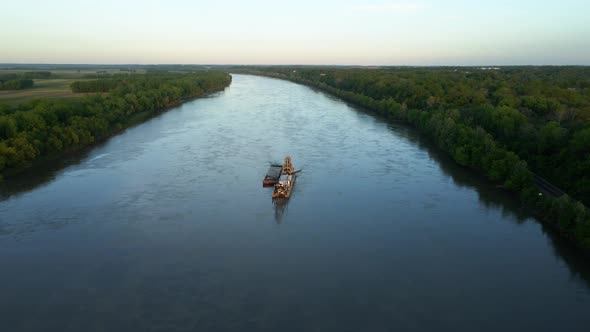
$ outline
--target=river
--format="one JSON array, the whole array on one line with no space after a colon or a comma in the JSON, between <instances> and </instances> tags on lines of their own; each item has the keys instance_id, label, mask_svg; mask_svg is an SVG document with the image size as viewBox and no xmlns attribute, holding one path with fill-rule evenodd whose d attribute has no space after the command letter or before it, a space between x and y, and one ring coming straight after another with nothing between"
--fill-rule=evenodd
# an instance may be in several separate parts
<instances>
[{"instance_id":1,"label":"river","mask_svg":"<svg viewBox=\"0 0 590 332\"><path fill-rule=\"evenodd\" d=\"M510 331L587 331L590 326L590 269L587 262L520 207L517 198L451 162L410 129L381 120L328 95L289 81L235 74L232 85L223 92L189 102L134 127L85 152L3 184L0 205L0 331ZM296 169L302 169L288 204L274 205L270 189L260 186L270 162L281 162L285 155L291 155Z\"/></svg>"}]
</instances>

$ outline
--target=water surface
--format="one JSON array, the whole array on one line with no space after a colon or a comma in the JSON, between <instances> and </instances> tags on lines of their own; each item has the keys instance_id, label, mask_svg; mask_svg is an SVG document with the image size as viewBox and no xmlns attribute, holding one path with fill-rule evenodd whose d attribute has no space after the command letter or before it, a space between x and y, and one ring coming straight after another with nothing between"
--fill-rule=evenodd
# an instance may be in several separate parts
<instances>
[{"instance_id":1,"label":"water surface","mask_svg":"<svg viewBox=\"0 0 590 332\"><path fill-rule=\"evenodd\" d=\"M404 126L388 124L327 95L290 82L235 74L231 88L207 98L192 101L128 130L85 153L3 185L0 207L0 331L267 331L586 331L590 323L590 273L586 262L533 219L513 197L446 159ZM297 169L302 168L289 204L272 205L271 190L260 185L270 162L279 162L289 153Z\"/></svg>"}]
</instances>

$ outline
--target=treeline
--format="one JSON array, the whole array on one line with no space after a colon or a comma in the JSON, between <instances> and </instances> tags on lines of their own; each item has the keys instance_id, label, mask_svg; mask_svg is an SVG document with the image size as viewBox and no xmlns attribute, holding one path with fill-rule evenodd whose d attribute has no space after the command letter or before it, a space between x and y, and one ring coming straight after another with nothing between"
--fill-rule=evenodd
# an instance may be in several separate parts
<instances>
[{"instance_id":1,"label":"treeline","mask_svg":"<svg viewBox=\"0 0 590 332\"><path fill-rule=\"evenodd\" d=\"M34 82L33 79L42 78L50 78L52 75L52 73L48 71L32 71L30 72L24 72L19 74L15 73L4 73L0 72L0 90L20 90L30 88L34 86Z\"/></svg>"},{"instance_id":2,"label":"treeline","mask_svg":"<svg viewBox=\"0 0 590 332\"><path fill-rule=\"evenodd\" d=\"M590 180L590 132L588 124L590 70L586 67L576 71L569 68L517 68L495 71L471 68L449 69L392 69L380 70L358 69L268 67L249 69L250 73L286 79L316 87L389 118L409 123L428 136L458 163L477 170L492 180L520 194L522 201L541 212L546 222L552 224L566 237L585 251L590 252L590 213L584 205L568 196L554 197L539 194L529 168L544 175L555 175L555 170L541 163L551 157L559 159L551 162L553 166L574 173L551 178L572 179L571 183L561 181L562 189L576 193L574 197L588 199L589 187L574 182ZM539 90L545 93L542 97L556 103L545 112L531 110L529 102ZM500 91L509 92L513 104L508 105L499 98ZM567 109L569 116L558 118ZM570 162L566 168L558 162ZM572 98L559 97L562 93ZM552 108L558 103L562 108Z\"/></svg>"},{"instance_id":3,"label":"treeline","mask_svg":"<svg viewBox=\"0 0 590 332\"><path fill-rule=\"evenodd\" d=\"M42 99L12 107L0 104L0 174L6 175L17 172L43 158L53 158L67 152L82 148L111 135L129 126L139 119L153 115L167 108L178 104L187 99L198 97L211 92L221 90L230 84L232 76L221 72L201 72L199 73L177 74L138 75L128 77L124 80L118 80L116 85L109 93L89 95L74 101L58 99Z\"/></svg>"},{"instance_id":4,"label":"treeline","mask_svg":"<svg viewBox=\"0 0 590 332\"><path fill-rule=\"evenodd\" d=\"M29 79L15 79L13 80L8 80L1 83L0 84L0 90L19 90L28 88L33 87L34 83L33 80Z\"/></svg>"},{"instance_id":5,"label":"treeline","mask_svg":"<svg viewBox=\"0 0 590 332\"><path fill-rule=\"evenodd\" d=\"M0 71L0 82L3 82L11 80L24 79L32 79L43 78L47 79L52 77L52 73L49 71L34 71L19 73L20 74L14 73L8 73Z\"/></svg>"},{"instance_id":6,"label":"treeline","mask_svg":"<svg viewBox=\"0 0 590 332\"><path fill-rule=\"evenodd\" d=\"M122 79L96 79L98 80L82 81L77 81L72 83L71 86L72 92L77 93L103 92L107 92L118 87L122 83Z\"/></svg>"},{"instance_id":7,"label":"treeline","mask_svg":"<svg viewBox=\"0 0 590 332\"><path fill-rule=\"evenodd\" d=\"M24 72L23 75L24 78L35 79L47 79L52 77L52 73L49 71L31 71L29 72Z\"/></svg>"}]
</instances>

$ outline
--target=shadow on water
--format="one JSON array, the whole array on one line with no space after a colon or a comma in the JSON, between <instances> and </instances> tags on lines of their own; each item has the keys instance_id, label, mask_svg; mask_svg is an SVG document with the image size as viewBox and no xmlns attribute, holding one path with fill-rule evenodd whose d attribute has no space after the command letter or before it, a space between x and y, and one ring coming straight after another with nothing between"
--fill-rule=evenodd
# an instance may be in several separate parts
<instances>
[{"instance_id":1,"label":"shadow on water","mask_svg":"<svg viewBox=\"0 0 590 332\"><path fill-rule=\"evenodd\" d=\"M458 164L437 148L429 141L410 128L402 124L395 124L387 123L390 129L400 135L419 146L419 148L427 153L431 160L435 161L445 175L449 176L455 185L471 189L478 193L479 202L489 209L499 209L506 220L513 220L520 224L533 220L541 225L542 232L546 235L547 239L557 258L562 260L568 268L572 278L580 278L590 289L590 267L587 262L588 257L580 253L578 249L573 246L552 228L540 222L529 208L523 207L517 195L513 193L497 187L479 174Z\"/></svg>"},{"instance_id":2,"label":"shadow on water","mask_svg":"<svg viewBox=\"0 0 590 332\"><path fill-rule=\"evenodd\" d=\"M547 235L548 239L552 246L556 258L562 259L570 272L572 279L577 277L585 281L588 287L590 287L590 266L587 262L587 258L579 253L577 249L573 247L570 243L557 234L555 230L542 223L542 232Z\"/></svg>"},{"instance_id":3,"label":"shadow on water","mask_svg":"<svg viewBox=\"0 0 590 332\"><path fill-rule=\"evenodd\" d=\"M35 165L21 173L15 175L0 182L0 202L42 187L51 183L61 173L69 167L78 165L88 158L92 151L107 144L108 140L106 140L76 152L71 153L59 158Z\"/></svg>"},{"instance_id":4,"label":"shadow on water","mask_svg":"<svg viewBox=\"0 0 590 332\"><path fill-rule=\"evenodd\" d=\"M450 178L457 187L473 189L478 195L479 202L488 209L498 209L502 212L502 216L519 223L523 223L528 219L534 217L531 211L523 207L518 196L514 193L498 187L474 171L458 164L447 155L432 145L429 141L422 137L416 136L410 139L423 150L427 152L430 159L436 162L440 168L442 172Z\"/></svg>"},{"instance_id":5,"label":"shadow on water","mask_svg":"<svg viewBox=\"0 0 590 332\"><path fill-rule=\"evenodd\" d=\"M274 217L275 221L277 224L281 224L283 219L286 215L288 211L288 207L289 201L288 199L273 199L272 204L273 202L274 210Z\"/></svg>"},{"instance_id":6,"label":"shadow on water","mask_svg":"<svg viewBox=\"0 0 590 332\"><path fill-rule=\"evenodd\" d=\"M91 154L93 150L107 144L107 141L103 141L82 150L69 154L57 159L48 161L42 164L35 165L21 173L15 175L0 182L0 202L18 197L36 189L39 189L50 184L67 168L81 164ZM45 217L37 219L35 223L14 223L13 220L0 218L0 237L7 236L18 238L22 238L42 230L57 230L80 221L80 218L64 217L54 217Z\"/></svg>"},{"instance_id":7,"label":"shadow on water","mask_svg":"<svg viewBox=\"0 0 590 332\"><path fill-rule=\"evenodd\" d=\"M345 104L355 111L360 115L372 117L389 128L389 130L418 146L420 150L425 151L431 160L435 161L444 174L448 176L459 187L473 189L478 193L479 200L487 209L500 209L503 217L511 217L519 223L523 223L529 218L534 218L533 214L521 205L519 198L516 194L499 188L481 175L469 169L458 164L445 153L440 150L435 146L428 139L421 135L413 128L403 123L397 122L393 122L380 115L334 96L313 88L314 92L325 95L330 99Z\"/></svg>"}]
</instances>

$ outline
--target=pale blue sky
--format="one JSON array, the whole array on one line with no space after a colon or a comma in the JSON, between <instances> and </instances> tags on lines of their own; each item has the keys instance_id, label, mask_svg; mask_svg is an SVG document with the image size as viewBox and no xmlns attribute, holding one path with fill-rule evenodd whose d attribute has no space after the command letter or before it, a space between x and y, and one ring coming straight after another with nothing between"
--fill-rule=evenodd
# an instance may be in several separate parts
<instances>
[{"instance_id":1,"label":"pale blue sky","mask_svg":"<svg viewBox=\"0 0 590 332\"><path fill-rule=\"evenodd\" d=\"M419 0L333 1L309 0L287 1L276 0L226 1L174 0L61 0L43 1L23 0L13 1L3 0L1 6L3 15L0 21L0 63L116 63L299 64L423 65L544 64L590 64L590 0L535 1L531 0L513 1Z\"/></svg>"}]
</instances>

